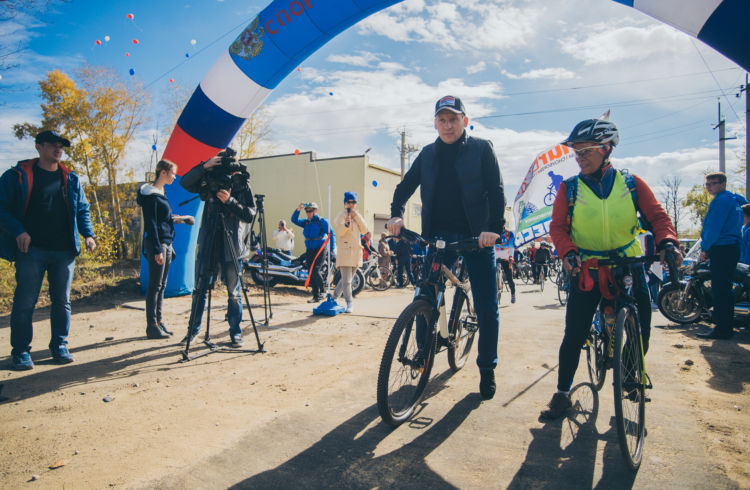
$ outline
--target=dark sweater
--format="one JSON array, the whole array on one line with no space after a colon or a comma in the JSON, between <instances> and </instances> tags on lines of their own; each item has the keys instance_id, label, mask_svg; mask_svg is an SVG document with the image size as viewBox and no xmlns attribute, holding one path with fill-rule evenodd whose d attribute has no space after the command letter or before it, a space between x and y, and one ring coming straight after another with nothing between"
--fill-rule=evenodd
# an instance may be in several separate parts
<instances>
[{"instance_id":1,"label":"dark sweater","mask_svg":"<svg viewBox=\"0 0 750 490\"><path fill-rule=\"evenodd\" d=\"M456 170L457 156L461 144L460 140L448 145L438 138L436 145L437 178L435 185L435 193L432 204L433 210L430 229L435 233L452 232L470 235L471 230L463 203L461 187Z\"/></svg>"},{"instance_id":2,"label":"dark sweater","mask_svg":"<svg viewBox=\"0 0 750 490\"><path fill-rule=\"evenodd\" d=\"M142 208L144 221L144 230L143 245L142 249L144 254L155 254L162 253L162 245L171 245L174 238L174 230L171 206L166 197L150 184L144 184L139 190L137 201Z\"/></svg>"}]
</instances>

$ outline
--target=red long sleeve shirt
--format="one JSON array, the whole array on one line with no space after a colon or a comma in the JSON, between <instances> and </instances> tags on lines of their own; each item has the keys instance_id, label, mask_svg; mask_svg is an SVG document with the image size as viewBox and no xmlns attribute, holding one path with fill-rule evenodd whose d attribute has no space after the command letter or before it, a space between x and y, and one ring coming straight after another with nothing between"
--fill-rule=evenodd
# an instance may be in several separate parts
<instances>
[{"instance_id":1,"label":"red long sleeve shirt","mask_svg":"<svg viewBox=\"0 0 750 490\"><path fill-rule=\"evenodd\" d=\"M656 198L649 186L638 175L633 175L636 186L636 191L638 199L638 209L652 227L656 245L665 240L670 240L679 246L676 231L669 216ZM566 183L564 181L558 189L554 203L550 227L550 235L559 256L563 257L572 250L578 252L578 249L571 239L570 234L571 229L570 225ZM580 181L578 185L587 185Z\"/></svg>"}]
</instances>

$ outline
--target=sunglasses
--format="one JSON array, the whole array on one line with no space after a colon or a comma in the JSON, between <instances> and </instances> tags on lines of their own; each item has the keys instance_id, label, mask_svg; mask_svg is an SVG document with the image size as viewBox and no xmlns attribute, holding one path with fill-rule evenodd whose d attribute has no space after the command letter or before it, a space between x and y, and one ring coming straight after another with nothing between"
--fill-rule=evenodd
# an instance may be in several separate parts
<instances>
[{"instance_id":1,"label":"sunglasses","mask_svg":"<svg viewBox=\"0 0 750 490\"><path fill-rule=\"evenodd\" d=\"M353 200L352 200L348 200L344 202L347 204L355 204L358 202Z\"/></svg>"},{"instance_id":2,"label":"sunglasses","mask_svg":"<svg viewBox=\"0 0 750 490\"><path fill-rule=\"evenodd\" d=\"M584 157L590 152L594 149L598 148L602 148L602 145L594 145L596 146L592 146L579 149L574 149L574 151L577 157Z\"/></svg>"},{"instance_id":3,"label":"sunglasses","mask_svg":"<svg viewBox=\"0 0 750 490\"><path fill-rule=\"evenodd\" d=\"M305 209L306 213L311 213L315 211L314 209L306 209L306 211Z\"/></svg>"}]
</instances>

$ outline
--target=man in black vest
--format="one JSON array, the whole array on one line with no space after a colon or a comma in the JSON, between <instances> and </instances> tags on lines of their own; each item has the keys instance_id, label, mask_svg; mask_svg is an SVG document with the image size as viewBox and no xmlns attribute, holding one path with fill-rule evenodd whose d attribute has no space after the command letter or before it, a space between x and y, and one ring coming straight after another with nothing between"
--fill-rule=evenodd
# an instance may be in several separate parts
<instances>
[{"instance_id":1,"label":"man in black vest","mask_svg":"<svg viewBox=\"0 0 750 490\"><path fill-rule=\"evenodd\" d=\"M398 235L403 224L402 218L407 201L419 185L422 204L422 235L429 239L441 238L449 242L477 236L481 250L463 256L467 266L479 327L478 355L477 362L480 372L480 393L484 399L493 398L496 389L494 371L498 361L497 351L499 324L494 246L504 226L505 199L499 165L490 141L472 137L466 133L468 118L462 101L458 97L446 96L438 100L435 106L434 125L439 135L435 142L424 147L399 185L395 189L388 228L391 234Z\"/></svg>"}]
</instances>

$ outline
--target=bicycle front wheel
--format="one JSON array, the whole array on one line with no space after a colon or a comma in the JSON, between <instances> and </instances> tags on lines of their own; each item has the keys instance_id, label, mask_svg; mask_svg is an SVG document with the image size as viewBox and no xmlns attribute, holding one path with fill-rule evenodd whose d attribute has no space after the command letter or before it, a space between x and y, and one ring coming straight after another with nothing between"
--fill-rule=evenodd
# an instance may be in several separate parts
<instances>
[{"instance_id":1,"label":"bicycle front wheel","mask_svg":"<svg viewBox=\"0 0 750 490\"><path fill-rule=\"evenodd\" d=\"M642 346L640 332L635 311L632 307L623 307L618 313L616 325L614 358L613 363L614 392L616 424L619 442L624 459L631 470L636 471L641 463L645 432L645 377L643 367Z\"/></svg>"},{"instance_id":2,"label":"bicycle front wheel","mask_svg":"<svg viewBox=\"0 0 750 490\"><path fill-rule=\"evenodd\" d=\"M541 271L540 271L539 275L540 291L543 292L545 283L545 275L543 270Z\"/></svg>"},{"instance_id":3,"label":"bicycle front wheel","mask_svg":"<svg viewBox=\"0 0 750 490\"><path fill-rule=\"evenodd\" d=\"M464 291L460 288L456 288L449 324L450 343L448 350L448 362L453 372L457 372L465 365L471 349L478 326L475 316L470 316L469 307L469 301Z\"/></svg>"},{"instance_id":4,"label":"bicycle front wheel","mask_svg":"<svg viewBox=\"0 0 750 490\"><path fill-rule=\"evenodd\" d=\"M382 420L391 426L396 427L411 417L425 390L434 361L437 337L432 330L433 305L424 300L418 299L407 306L396 321L387 341L380 364L377 385L377 404Z\"/></svg>"},{"instance_id":5,"label":"bicycle front wheel","mask_svg":"<svg viewBox=\"0 0 750 490\"><path fill-rule=\"evenodd\" d=\"M380 291L386 290L390 287L392 280L392 273L389 267L375 267L368 272L367 279L368 283L373 290Z\"/></svg>"},{"instance_id":6,"label":"bicycle front wheel","mask_svg":"<svg viewBox=\"0 0 750 490\"><path fill-rule=\"evenodd\" d=\"M568 297L570 284L570 280L568 275L564 272L560 272L557 277L557 289L558 299L561 305L564 306L567 304Z\"/></svg>"}]
</instances>

